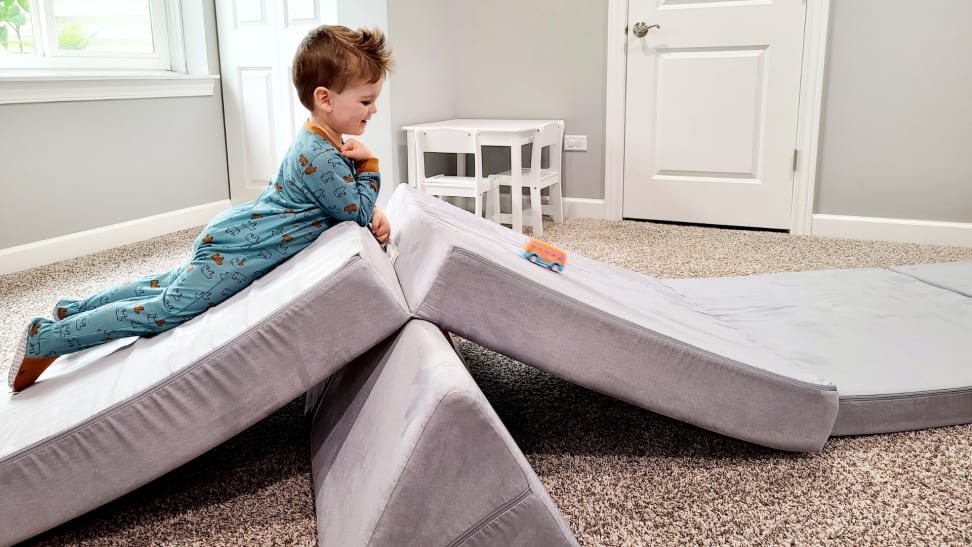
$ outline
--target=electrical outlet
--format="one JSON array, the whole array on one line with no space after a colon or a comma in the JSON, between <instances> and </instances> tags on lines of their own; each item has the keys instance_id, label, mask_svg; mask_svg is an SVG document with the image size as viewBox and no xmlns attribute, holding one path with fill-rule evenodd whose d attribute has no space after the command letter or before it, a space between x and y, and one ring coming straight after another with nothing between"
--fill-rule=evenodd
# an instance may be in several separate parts
<instances>
[{"instance_id":1,"label":"electrical outlet","mask_svg":"<svg viewBox=\"0 0 972 547\"><path fill-rule=\"evenodd\" d=\"M565 135L564 139L564 151L587 151L587 135Z\"/></svg>"}]
</instances>

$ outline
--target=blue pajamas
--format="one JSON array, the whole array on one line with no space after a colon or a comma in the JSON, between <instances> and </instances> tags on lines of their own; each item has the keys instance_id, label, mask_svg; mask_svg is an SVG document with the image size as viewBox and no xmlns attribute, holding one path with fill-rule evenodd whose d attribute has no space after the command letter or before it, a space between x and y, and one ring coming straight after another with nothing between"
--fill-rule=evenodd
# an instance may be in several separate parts
<instances>
[{"instance_id":1,"label":"blue pajamas","mask_svg":"<svg viewBox=\"0 0 972 547\"><path fill-rule=\"evenodd\" d=\"M191 261L163 274L144 277L79 300L66 299L57 303L55 314L60 320L38 318L33 320L28 331L26 357L56 356L82 350L116 338L157 334L183 323L225 300L310 244L325 230L338 223L350 220L364 226L369 224L380 184L376 159L353 162L339 154L339 147L307 122L288 151L279 170L261 196L252 202L242 204L217 215L195 239Z\"/></svg>"}]
</instances>

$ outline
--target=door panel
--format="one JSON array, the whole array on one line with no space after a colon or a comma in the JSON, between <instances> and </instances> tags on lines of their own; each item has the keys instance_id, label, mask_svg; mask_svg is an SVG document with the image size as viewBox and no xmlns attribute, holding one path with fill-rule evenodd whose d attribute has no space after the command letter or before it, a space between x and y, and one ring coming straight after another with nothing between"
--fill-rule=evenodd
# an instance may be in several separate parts
<instances>
[{"instance_id":1,"label":"door panel","mask_svg":"<svg viewBox=\"0 0 972 547\"><path fill-rule=\"evenodd\" d=\"M694 173L708 173L736 178L743 176L755 179L760 121L763 111L761 102L762 50L709 50L671 50L659 52L658 88L657 167L660 174L675 176Z\"/></svg>"},{"instance_id":2,"label":"door panel","mask_svg":"<svg viewBox=\"0 0 972 547\"><path fill-rule=\"evenodd\" d=\"M298 44L308 31L322 24L335 24L337 19L337 0L288 0L284 2L257 0L216 0L217 24L225 116L231 199L235 203L250 201L258 196L278 168L283 155L308 114L297 98L291 80L292 58Z\"/></svg>"},{"instance_id":3,"label":"door panel","mask_svg":"<svg viewBox=\"0 0 972 547\"><path fill-rule=\"evenodd\" d=\"M803 37L804 6L802 0L751 1L656 0L630 3L627 72L625 162L623 213L624 217L728 225L780 228L789 227L793 177L792 160L796 136ZM639 38L632 33L636 22L661 25Z\"/></svg>"}]
</instances>

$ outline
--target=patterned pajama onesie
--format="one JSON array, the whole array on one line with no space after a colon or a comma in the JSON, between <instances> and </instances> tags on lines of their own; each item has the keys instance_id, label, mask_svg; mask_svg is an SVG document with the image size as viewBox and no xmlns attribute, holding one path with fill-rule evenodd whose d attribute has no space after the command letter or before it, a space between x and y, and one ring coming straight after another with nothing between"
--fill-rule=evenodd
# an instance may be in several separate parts
<instances>
[{"instance_id":1,"label":"patterned pajama onesie","mask_svg":"<svg viewBox=\"0 0 972 547\"><path fill-rule=\"evenodd\" d=\"M175 327L225 300L310 244L326 229L343 221L352 220L365 227L370 221L380 184L376 158L355 162L340 155L338 147L308 121L288 150L279 170L263 193L255 201L239 205L216 216L195 240L192 261L166 273L141 278L80 300L61 300L54 310L60 321L40 318L32 321L27 334L26 357L43 357L67 354L122 337L153 335Z\"/></svg>"}]
</instances>

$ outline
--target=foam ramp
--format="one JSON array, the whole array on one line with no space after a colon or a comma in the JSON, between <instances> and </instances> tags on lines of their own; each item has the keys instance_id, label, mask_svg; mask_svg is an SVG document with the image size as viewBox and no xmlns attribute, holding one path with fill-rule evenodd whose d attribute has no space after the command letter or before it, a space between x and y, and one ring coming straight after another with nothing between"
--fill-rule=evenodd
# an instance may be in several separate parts
<instances>
[{"instance_id":1,"label":"foam ramp","mask_svg":"<svg viewBox=\"0 0 972 547\"><path fill-rule=\"evenodd\" d=\"M471 546L560 546L577 544L557 508L442 332L430 323L413 319L402 331L339 372L329 381L312 428L312 465L320 546L396 546L456 545Z\"/></svg>"},{"instance_id":2,"label":"foam ramp","mask_svg":"<svg viewBox=\"0 0 972 547\"><path fill-rule=\"evenodd\" d=\"M572 382L627 402L716 432L774 448L798 451L818 451L831 433L838 411L838 394L835 384L769 350L743 331L656 279L572 254L562 275L533 265L518 254L526 237L400 184L387 208L398 253L394 264L413 316L429 321L470 340Z\"/></svg>"},{"instance_id":3,"label":"foam ramp","mask_svg":"<svg viewBox=\"0 0 972 547\"><path fill-rule=\"evenodd\" d=\"M659 280L572 255L566 270L560 276L529 264L517 254L526 238L406 187L398 187L388 208L399 252L395 265L413 315L433 322L464 337L567 380L642 407L720 433L778 449L817 451L831 435L882 433L972 422L972 283L972 262L932 264L888 268L800 272L741 277L686 280Z\"/></svg>"},{"instance_id":4,"label":"foam ramp","mask_svg":"<svg viewBox=\"0 0 972 547\"><path fill-rule=\"evenodd\" d=\"M325 232L315 243L232 298L183 325L152 338L123 340L58 359L34 386L18 394L0 395L0 544L7 545L24 540L127 493L207 451L280 408L400 328L408 319L408 312L392 266L367 229L346 222Z\"/></svg>"},{"instance_id":5,"label":"foam ramp","mask_svg":"<svg viewBox=\"0 0 972 547\"><path fill-rule=\"evenodd\" d=\"M878 269L832 270L707 279L665 280L666 284L788 361L834 382L839 390L839 412L831 435L884 433L972 422L972 265L972 261Z\"/></svg>"}]
</instances>

